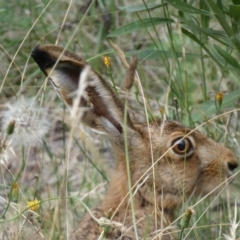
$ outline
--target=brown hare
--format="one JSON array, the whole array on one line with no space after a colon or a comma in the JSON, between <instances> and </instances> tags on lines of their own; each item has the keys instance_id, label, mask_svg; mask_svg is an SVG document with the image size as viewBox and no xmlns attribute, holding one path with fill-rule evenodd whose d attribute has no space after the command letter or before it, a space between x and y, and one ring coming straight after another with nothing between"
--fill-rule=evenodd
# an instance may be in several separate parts
<instances>
[{"instance_id":1,"label":"brown hare","mask_svg":"<svg viewBox=\"0 0 240 240\"><path fill-rule=\"evenodd\" d=\"M71 239L93 240L100 239L101 229L95 220L104 217L108 218L112 221L123 224L118 228L108 228L103 239L172 239L172 233L166 229L174 219L174 210L191 195L207 194L232 175L233 171L238 166L238 161L232 151L207 137L197 130L193 130L184 126L179 122L167 120L163 121L159 120L148 125L133 123L116 93L112 89L109 84L105 81L93 70L87 64L81 57L61 47L53 45L39 45L32 51L32 56L43 72L49 79L60 96L68 105L72 105L78 94L78 88L82 89L77 102L78 107L82 107L81 123L98 132L106 134L110 140L115 154L115 167L112 171L108 192L105 198L97 209L91 209L95 219L89 214L85 215ZM130 195L129 182L133 188Z\"/></svg>"}]
</instances>

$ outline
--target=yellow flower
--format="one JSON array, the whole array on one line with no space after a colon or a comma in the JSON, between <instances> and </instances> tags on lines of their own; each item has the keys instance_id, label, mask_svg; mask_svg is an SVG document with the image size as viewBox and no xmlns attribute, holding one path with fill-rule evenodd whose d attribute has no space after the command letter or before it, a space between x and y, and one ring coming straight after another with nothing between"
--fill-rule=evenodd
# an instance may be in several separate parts
<instances>
[{"instance_id":1,"label":"yellow flower","mask_svg":"<svg viewBox=\"0 0 240 240\"><path fill-rule=\"evenodd\" d=\"M220 106L222 103L223 97L223 93L222 92L218 92L216 95L216 99L218 102Z\"/></svg>"},{"instance_id":2,"label":"yellow flower","mask_svg":"<svg viewBox=\"0 0 240 240\"><path fill-rule=\"evenodd\" d=\"M12 191L15 192L19 192L19 186L17 182L14 182L12 187Z\"/></svg>"},{"instance_id":3,"label":"yellow flower","mask_svg":"<svg viewBox=\"0 0 240 240\"><path fill-rule=\"evenodd\" d=\"M12 201L14 202L18 202L19 190L19 186L17 182L14 182L12 186Z\"/></svg>"},{"instance_id":4,"label":"yellow flower","mask_svg":"<svg viewBox=\"0 0 240 240\"><path fill-rule=\"evenodd\" d=\"M28 208L31 210L36 212L36 210L37 212L40 206L40 201L39 201L36 199L32 201L28 201L27 204Z\"/></svg>"},{"instance_id":5,"label":"yellow flower","mask_svg":"<svg viewBox=\"0 0 240 240\"><path fill-rule=\"evenodd\" d=\"M110 58L111 59L110 57L104 56L104 57L103 61L104 59L104 64L109 68L111 64Z\"/></svg>"}]
</instances>

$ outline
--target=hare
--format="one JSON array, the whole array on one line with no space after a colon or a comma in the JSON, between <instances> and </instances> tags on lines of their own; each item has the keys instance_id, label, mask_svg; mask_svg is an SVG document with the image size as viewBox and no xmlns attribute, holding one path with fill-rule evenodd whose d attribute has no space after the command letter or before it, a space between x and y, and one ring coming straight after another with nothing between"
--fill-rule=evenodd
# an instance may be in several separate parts
<instances>
[{"instance_id":1,"label":"hare","mask_svg":"<svg viewBox=\"0 0 240 240\"><path fill-rule=\"evenodd\" d=\"M160 120L145 125L133 122L125 109L118 96L108 83L101 78L95 71L89 68L87 63L80 57L74 53L61 47L53 45L38 45L32 52L32 56L43 72L49 79L60 96L69 106L73 105L77 89L82 88L84 94L80 95L77 103L78 107L82 107L81 123L91 129L107 135L111 142L115 155L115 168L110 179L107 195L98 208L91 210L92 214L85 215L71 239L93 240L100 239L101 230L96 220L102 217L108 218L115 223L122 223L119 228L109 227L105 233L104 239L144 239L154 237L154 239L173 239L171 232L167 227L174 219L174 211L190 196L208 193L217 187L233 174L233 170L238 166L238 161L232 151L209 138L197 130L193 130L176 121ZM81 74L86 74L85 79Z\"/></svg>"}]
</instances>

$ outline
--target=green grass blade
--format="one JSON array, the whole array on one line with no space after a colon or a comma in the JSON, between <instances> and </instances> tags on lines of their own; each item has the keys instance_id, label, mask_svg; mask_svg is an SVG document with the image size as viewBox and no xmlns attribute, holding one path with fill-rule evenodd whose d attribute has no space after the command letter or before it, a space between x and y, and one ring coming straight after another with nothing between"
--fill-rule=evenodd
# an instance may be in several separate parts
<instances>
[{"instance_id":1,"label":"green grass blade","mask_svg":"<svg viewBox=\"0 0 240 240\"><path fill-rule=\"evenodd\" d=\"M171 19L167 18L147 18L139 21L133 22L122 27L112 32L107 36L110 37L115 37L121 35L122 35L136 31L142 30L150 27L154 27L157 25L162 24L171 23L175 22Z\"/></svg>"},{"instance_id":2,"label":"green grass blade","mask_svg":"<svg viewBox=\"0 0 240 240\"><path fill-rule=\"evenodd\" d=\"M143 5L127 6L120 6L118 7L119 9L130 13L144 11L148 9L149 10L151 10L162 7L165 4L145 4L147 5L141 4Z\"/></svg>"},{"instance_id":3,"label":"green grass blade","mask_svg":"<svg viewBox=\"0 0 240 240\"><path fill-rule=\"evenodd\" d=\"M164 58L173 58L173 54L171 51L165 50L157 50L153 48L147 48L149 49L145 49L136 51L130 51L125 53L126 55L126 56L130 57L134 54L138 56L137 57L139 60L154 59L156 60ZM199 54L187 53L186 52L186 56L189 58L187 59L198 58L201 56ZM174 53L176 57L180 58L183 56L182 52L176 52Z\"/></svg>"},{"instance_id":4,"label":"green grass blade","mask_svg":"<svg viewBox=\"0 0 240 240\"><path fill-rule=\"evenodd\" d=\"M201 10L192 6L181 0L173 0L175 1L169 0L165 0L165 2L166 2L170 5L177 9L186 13L196 14L207 15L212 15L211 13L205 10Z\"/></svg>"},{"instance_id":5,"label":"green grass blade","mask_svg":"<svg viewBox=\"0 0 240 240\"><path fill-rule=\"evenodd\" d=\"M220 55L225 59L227 63L238 69L240 69L240 66L237 60L225 50L219 46L218 45L214 45L215 48Z\"/></svg>"}]
</instances>

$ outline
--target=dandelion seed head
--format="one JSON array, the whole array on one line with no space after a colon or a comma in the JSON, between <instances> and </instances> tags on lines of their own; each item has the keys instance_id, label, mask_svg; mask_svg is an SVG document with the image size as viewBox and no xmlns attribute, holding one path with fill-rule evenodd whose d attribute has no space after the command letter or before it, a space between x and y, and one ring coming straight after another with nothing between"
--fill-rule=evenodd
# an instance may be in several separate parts
<instances>
[{"instance_id":1,"label":"dandelion seed head","mask_svg":"<svg viewBox=\"0 0 240 240\"><path fill-rule=\"evenodd\" d=\"M10 122L14 122L14 131L11 135L12 145L17 146L28 145L33 146L40 142L47 133L50 127L50 122L48 118L46 109L39 107L36 103L33 98L29 99L25 99L24 97L20 97L18 100L12 103L6 103L6 109L0 114L2 122L1 126L2 132L6 132L8 128Z\"/></svg>"}]
</instances>

